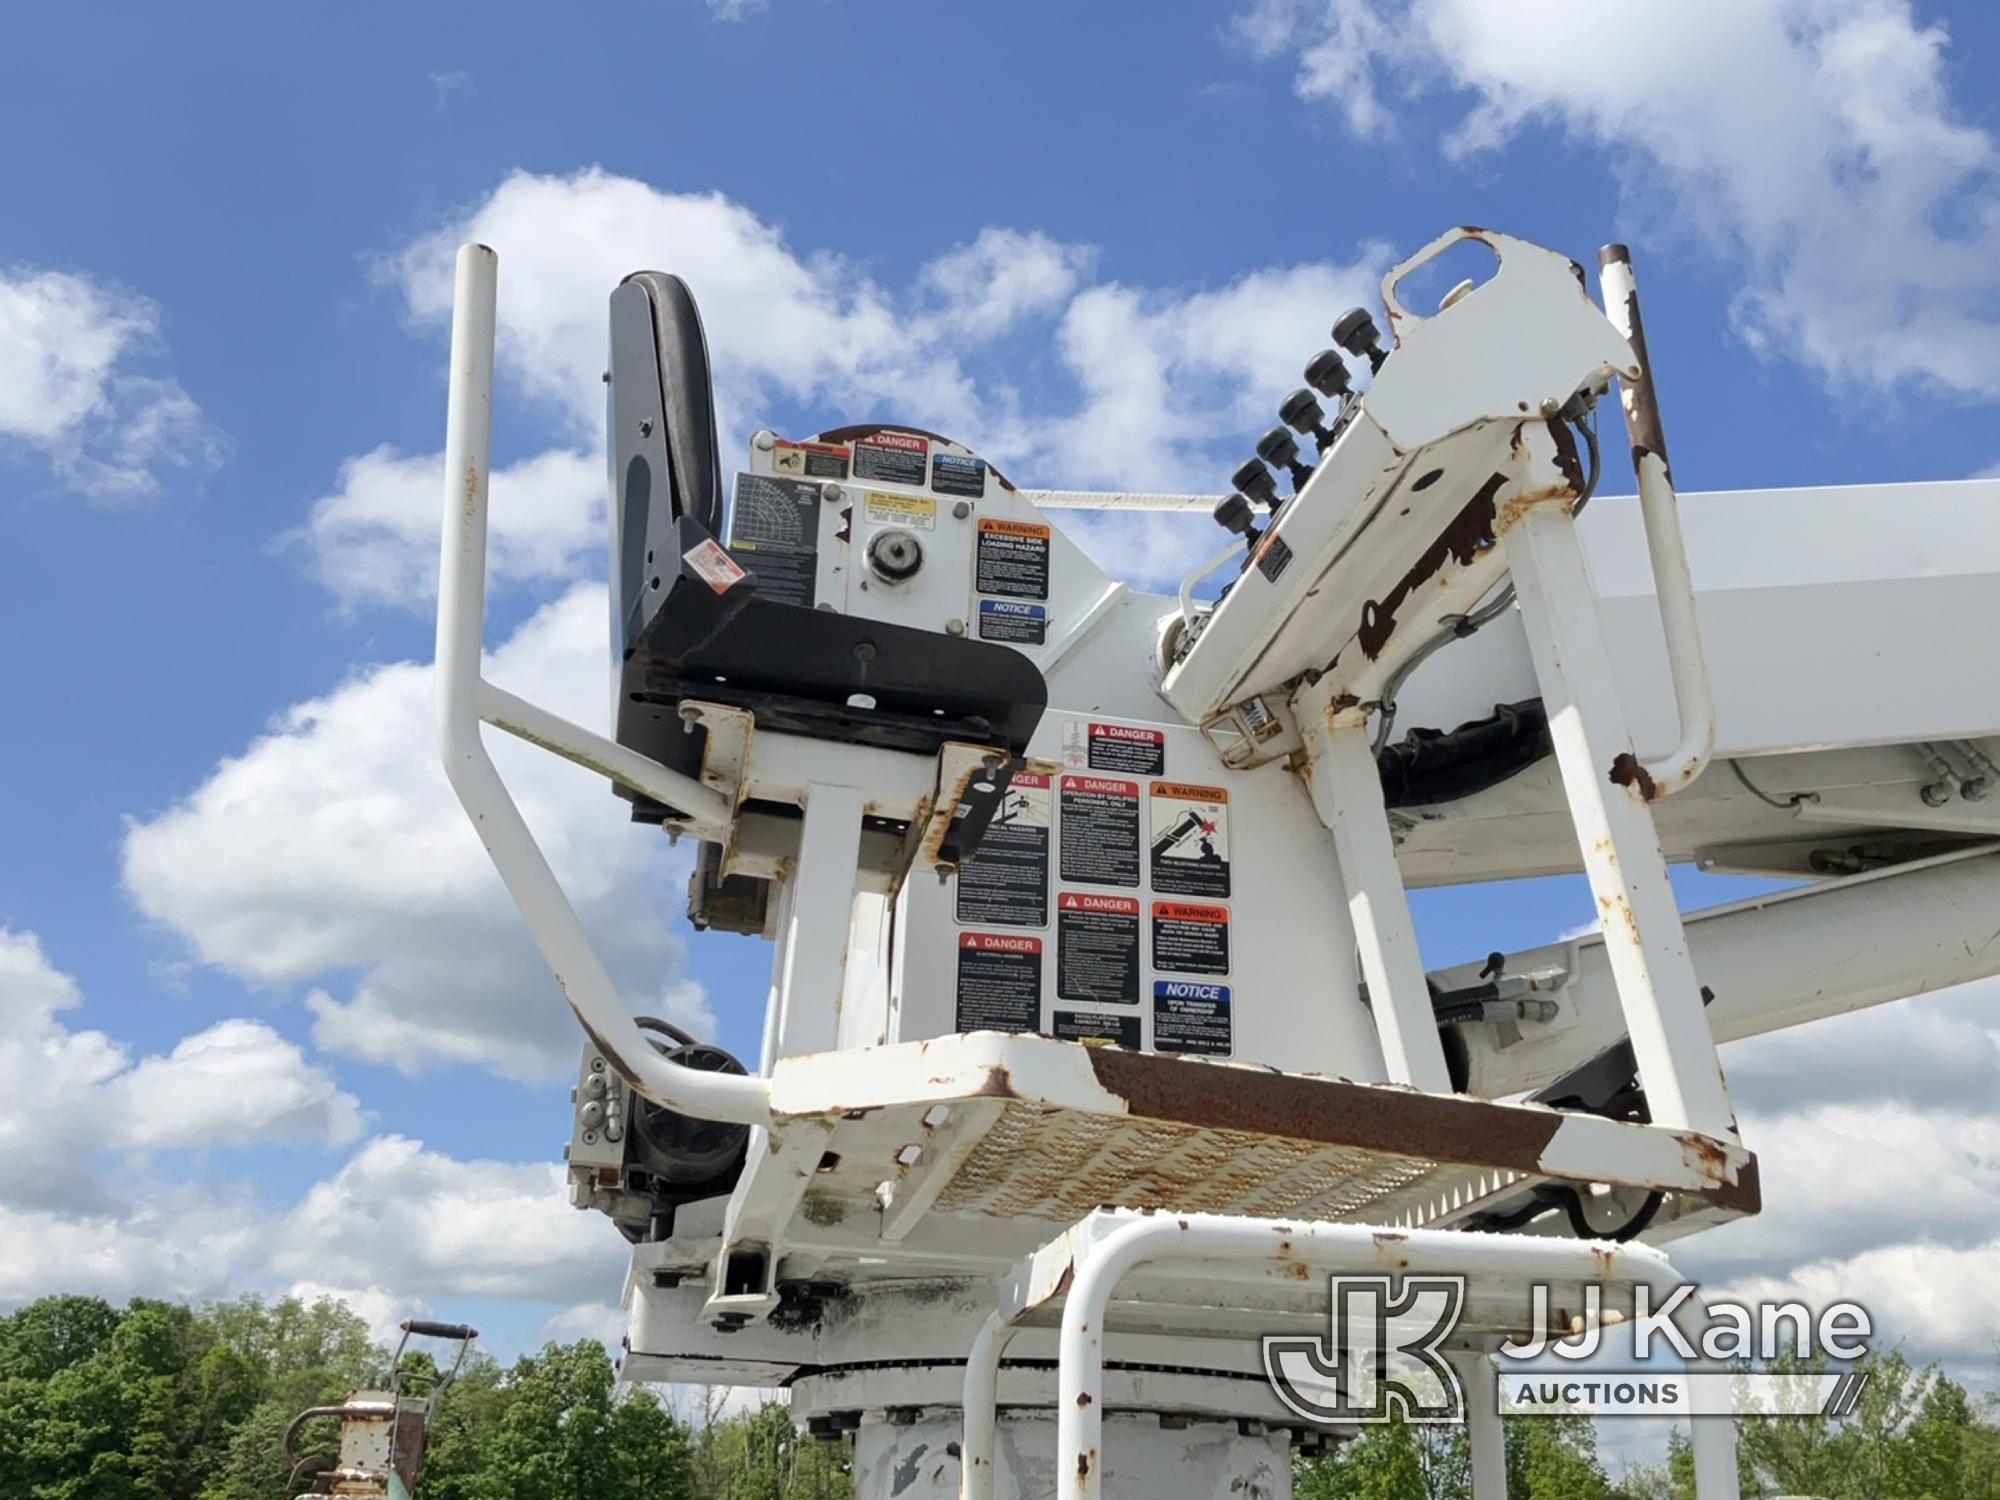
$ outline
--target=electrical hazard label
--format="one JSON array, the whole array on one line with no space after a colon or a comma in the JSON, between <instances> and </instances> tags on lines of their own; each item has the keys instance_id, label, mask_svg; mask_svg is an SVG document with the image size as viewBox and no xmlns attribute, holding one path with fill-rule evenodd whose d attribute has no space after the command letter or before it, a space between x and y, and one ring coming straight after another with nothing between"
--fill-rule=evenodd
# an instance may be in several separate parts
<instances>
[{"instance_id":1,"label":"electrical hazard label","mask_svg":"<svg viewBox=\"0 0 2000 1500\"><path fill-rule=\"evenodd\" d=\"M1058 1011L1054 1013L1052 1034L1058 1039L1100 1044L1111 1044L1137 1051L1141 1048L1141 1016L1136 1012L1125 1014L1084 1011Z\"/></svg>"},{"instance_id":2,"label":"electrical hazard label","mask_svg":"<svg viewBox=\"0 0 2000 1500\"><path fill-rule=\"evenodd\" d=\"M933 530L936 524L937 502L928 496L917 496L870 490L865 495L864 512L866 521L871 524L886 524L927 531Z\"/></svg>"},{"instance_id":3,"label":"electrical hazard label","mask_svg":"<svg viewBox=\"0 0 2000 1500\"><path fill-rule=\"evenodd\" d=\"M988 465L981 459L938 452L931 457L931 487L937 494L974 499L984 498Z\"/></svg>"},{"instance_id":4,"label":"electrical hazard label","mask_svg":"<svg viewBox=\"0 0 2000 1500\"><path fill-rule=\"evenodd\" d=\"M773 450L772 465L775 474L805 478L844 480L849 476L850 450L844 446L820 444L778 442Z\"/></svg>"},{"instance_id":5,"label":"electrical hazard label","mask_svg":"<svg viewBox=\"0 0 2000 1500\"><path fill-rule=\"evenodd\" d=\"M1160 893L1225 898L1230 894L1227 792L1223 789L1156 780L1150 784L1150 871L1152 888Z\"/></svg>"},{"instance_id":6,"label":"electrical hazard label","mask_svg":"<svg viewBox=\"0 0 2000 1500\"><path fill-rule=\"evenodd\" d=\"M955 1029L961 1033L982 1030L1033 1032L1039 1027L1041 1005L1042 939L1023 935L968 932L959 935Z\"/></svg>"},{"instance_id":7,"label":"electrical hazard label","mask_svg":"<svg viewBox=\"0 0 2000 1500\"><path fill-rule=\"evenodd\" d=\"M1047 636L1047 608L1042 605L1010 600L983 599L979 602L978 635L980 639L1020 645L1045 645Z\"/></svg>"},{"instance_id":8,"label":"electrical hazard label","mask_svg":"<svg viewBox=\"0 0 2000 1500\"><path fill-rule=\"evenodd\" d=\"M922 487L926 483L929 449L928 440L918 435L884 430L858 440L853 444L853 470L855 478Z\"/></svg>"},{"instance_id":9,"label":"electrical hazard label","mask_svg":"<svg viewBox=\"0 0 2000 1500\"><path fill-rule=\"evenodd\" d=\"M1064 775L1059 782L1060 874L1062 882L1133 887L1140 885L1139 830L1139 783L1085 775Z\"/></svg>"},{"instance_id":10,"label":"electrical hazard label","mask_svg":"<svg viewBox=\"0 0 2000 1500\"><path fill-rule=\"evenodd\" d=\"M1155 1051L1227 1057L1232 1051L1231 1018L1231 991L1228 986L1175 981L1155 981L1153 988L1153 1045Z\"/></svg>"},{"instance_id":11,"label":"electrical hazard label","mask_svg":"<svg viewBox=\"0 0 2000 1500\"><path fill-rule=\"evenodd\" d=\"M973 857L959 868L956 885L956 920L963 924L994 924L1045 927L1048 919L1051 820L1051 781L1050 777L1016 773Z\"/></svg>"},{"instance_id":12,"label":"electrical hazard label","mask_svg":"<svg viewBox=\"0 0 2000 1500\"><path fill-rule=\"evenodd\" d=\"M1136 898L1066 891L1057 897L1057 998L1063 1000L1137 1005L1140 997L1141 904Z\"/></svg>"},{"instance_id":13,"label":"electrical hazard label","mask_svg":"<svg viewBox=\"0 0 2000 1500\"><path fill-rule=\"evenodd\" d=\"M814 602L820 498L817 483L741 473L737 477L730 519L729 553L755 573L758 596L777 602L810 608Z\"/></svg>"},{"instance_id":14,"label":"electrical hazard label","mask_svg":"<svg viewBox=\"0 0 2000 1500\"><path fill-rule=\"evenodd\" d=\"M1152 909L1153 968L1184 973L1219 975L1229 973L1229 910L1223 906L1178 902L1154 902Z\"/></svg>"},{"instance_id":15,"label":"electrical hazard label","mask_svg":"<svg viewBox=\"0 0 2000 1500\"><path fill-rule=\"evenodd\" d=\"M1165 772L1166 733L1162 730L1099 722L1089 722L1085 726L1085 763L1091 770L1104 770L1138 775L1157 776Z\"/></svg>"},{"instance_id":16,"label":"electrical hazard label","mask_svg":"<svg viewBox=\"0 0 2000 1500\"><path fill-rule=\"evenodd\" d=\"M978 521L975 566L975 589L977 593L1040 600L1049 598L1050 559L1052 528L1045 524L983 518Z\"/></svg>"}]
</instances>

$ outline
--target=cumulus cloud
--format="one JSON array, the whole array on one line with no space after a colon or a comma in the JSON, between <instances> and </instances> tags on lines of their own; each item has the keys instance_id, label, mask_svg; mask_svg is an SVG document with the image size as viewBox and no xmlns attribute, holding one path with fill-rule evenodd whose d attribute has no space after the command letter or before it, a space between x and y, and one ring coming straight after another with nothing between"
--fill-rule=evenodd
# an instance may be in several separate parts
<instances>
[{"instance_id":1,"label":"cumulus cloud","mask_svg":"<svg viewBox=\"0 0 2000 1500\"><path fill-rule=\"evenodd\" d=\"M1355 135L1375 139L1395 130L1401 102L1439 87L1474 102L1441 143L1449 156L1478 161L1533 126L1553 125L1605 155L1619 176L1633 220L1660 237L1690 230L1743 281L1734 307L1740 334L1753 346L1799 359L1835 386L1917 384L1988 399L2000 393L2000 156L1990 135L1965 120L1949 90L1947 29L1920 21L1910 0L1787 0L1756 6L1716 0L1622 10L1614 27L1590 0L1556 0L1525 27L1511 10L1470 0L1261 0L1239 17L1239 30L1256 52L1292 58L1298 94L1336 109ZM1561 37L1561 66L1552 65L1548 38Z\"/></svg>"},{"instance_id":2,"label":"cumulus cloud","mask_svg":"<svg viewBox=\"0 0 2000 1500\"><path fill-rule=\"evenodd\" d=\"M329 693L286 709L264 735L172 808L128 825L123 854L124 885L144 914L182 937L198 959L260 986L316 985L309 996L319 1048L416 1071L444 1062L474 1063L520 1079L549 1079L574 1063L577 1032L556 986L442 774L435 751L430 666L400 661L363 670ZM601 778L494 734L496 758L614 975L642 1007L711 1035L715 1024L701 989L678 975L683 948L672 927L688 864L658 830L631 825ZM489 678L582 724L606 724L605 591L585 584L538 612L490 657Z\"/></svg>"},{"instance_id":3,"label":"cumulus cloud","mask_svg":"<svg viewBox=\"0 0 2000 1500\"><path fill-rule=\"evenodd\" d=\"M208 477L222 461L225 442L177 380L134 372L133 362L160 348L160 310L151 300L71 272L0 269L0 441L40 454L63 486L101 504L146 500L161 493L164 474L181 473L198 482Z\"/></svg>"},{"instance_id":4,"label":"cumulus cloud","mask_svg":"<svg viewBox=\"0 0 2000 1500\"><path fill-rule=\"evenodd\" d=\"M72 1030L64 1016L84 1003L75 981L52 965L35 934L0 928L0 1201L27 1209L103 1204L112 1189L91 1167L98 1152L145 1152L287 1142L343 1146L359 1136L364 1120L357 1100L266 1023L244 1019L224 1020L182 1040L170 1052L133 1061L127 1048L96 1030Z\"/></svg>"},{"instance_id":5,"label":"cumulus cloud","mask_svg":"<svg viewBox=\"0 0 2000 1500\"><path fill-rule=\"evenodd\" d=\"M793 247L779 228L721 194L684 194L593 168L563 177L515 172L466 213L382 260L379 269L417 328L440 337L449 319L455 247L470 239L494 245L501 253L500 369L568 445L494 476L494 585L595 569L593 539L602 535L602 386L607 295L628 272L651 266L685 275L698 296L711 353L725 466L732 466L751 429L794 411L813 428L882 417L953 434L989 455L1018 482L1057 486L1218 490L1312 352L1300 330L1372 295L1388 252L1367 244L1350 260L1251 271L1217 288L1147 288L1091 281L1097 252L1035 231L990 225L966 244L942 247L903 287L888 287L838 252ZM431 477L437 461L379 449L352 459L294 537L318 578L348 606L428 600L441 491ZM1123 515L1062 520L1118 576L1149 585L1172 583L1215 539L1204 518ZM1039 347L1052 352L1054 373L1023 396L1015 355Z\"/></svg>"}]
</instances>

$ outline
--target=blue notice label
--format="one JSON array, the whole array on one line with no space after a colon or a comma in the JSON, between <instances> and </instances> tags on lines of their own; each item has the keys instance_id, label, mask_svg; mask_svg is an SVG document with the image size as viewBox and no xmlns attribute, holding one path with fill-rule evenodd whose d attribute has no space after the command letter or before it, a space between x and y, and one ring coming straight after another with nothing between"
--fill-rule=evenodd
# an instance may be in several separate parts
<instances>
[{"instance_id":1,"label":"blue notice label","mask_svg":"<svg viewBox=\"0 0 2000 1500\"><path fill-rule=\"evenodd\" d=\"M1013 644L1042 645L1046 643L1047 625L1047 608L1042 605L1009 600L981 599L979 606L978 636L982 639Z\"/></svg>"},{"instance_id":2,"label":"blue notice label","mask_svg":"<svg viewBox=\"0 0 2000 1500\"><path fill-rule=\"evenodd\" d=\"M1233 1047L1230 986L1188 981L1155 980L1153 987L1153 1047L1156 1052L1219 1056L1230 1056Z\"/></svg>"}]
</instances>

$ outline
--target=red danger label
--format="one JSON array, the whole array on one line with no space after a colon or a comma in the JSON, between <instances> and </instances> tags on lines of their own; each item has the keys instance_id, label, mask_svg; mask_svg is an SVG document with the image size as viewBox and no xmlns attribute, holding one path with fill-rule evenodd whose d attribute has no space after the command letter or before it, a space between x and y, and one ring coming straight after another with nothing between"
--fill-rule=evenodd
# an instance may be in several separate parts
<instances>
[{"instance_id":1,"label":"red danger label","mask_svg":"<svg viewBox=\"0 0 2000 1500\"><path fill-rule=\"evenodd\" d=\"M1103 795L1137 798L1140 792L1136 783L1085 776L1064 776L1060 788L1065 792L1079 792Z\"/></svg>"},{"instance_id":2,"label":"red danger label","mask_svg":"<svg viewBox=\"0 0 2000 1500\"><path fill-rule=\"evenodd\" d=\"M1042 940L1035 937L968 932L960 934L960 949L984 952L1001 952L1031 955L1039 955L1042 950Z\"/></svg>"},{"instance_id":3,"label":"red danger label","mask_svg":"<svg viewBox=\"0 0 2000 1500\"><path fill-rule=\"evenodd\" d=\"M873 434L859 441L869 446L898 449L906 452L927 453L929 444L925 438L911 434L884 431Z\"/></svg>"},{"instance_id":4,"label":"red danger label","mask_svg":"<svg viewBox=\"0 0 2000 1500\"><path fill-rule=\"evenodd\" d=\"M1051 784L1051 777L1029 773L1016 773L1011 779L1011 786L1020 788L1047 790Z\"/></svg>"},{"instance_id":5,"label":"red danger label","mask_svg":"<svg viewBox=\"0 0 2000 1500\"><path fill-rule=\"evenodd\" d=\"M1091 723L1090 734L1097 737L1163 746L1166 738L1164 731L1114 724Z\"/></svg>"},{"instance_id":6,"label":"red danger label","mask_svg":"<svg viewBox=\"0 0 2000 1500\"><path fill-rule=\"evenodd\" d=\"M1133 898L1083 893L1065 892L1059 896L1059 910L1087 912L1136 917L1140 912L1140 902Z\"/></svg>"}]
</instances>

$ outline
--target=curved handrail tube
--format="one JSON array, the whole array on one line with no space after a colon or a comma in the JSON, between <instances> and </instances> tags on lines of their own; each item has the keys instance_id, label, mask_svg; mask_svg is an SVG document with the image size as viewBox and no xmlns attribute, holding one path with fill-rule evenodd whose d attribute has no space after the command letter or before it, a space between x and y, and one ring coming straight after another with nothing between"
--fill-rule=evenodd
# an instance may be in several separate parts
<instances>
[{"instance_id":1,"label":"curved handrail tube","mask_svg":"<svg viewBox=\"0 0 2000 1500\"><path fill-rule=\"evenodd\" d=\"M506 713L521 701L484 685L481 676L498 257L489 246L462 246L457 257L445 454L446 496L442 533L436 656L436 708L440 753L447 777L585 1031L615 1071L646 1099L689 1117L748 1124L770 1123L769 1080L697 1071L669 1063L647 1042L599 959L563 890L486 750L481 733L482 710ZM712 798L711 790L659 767L675 805L700 815L685 787ZM549 731L564 722L545 715L533 724ZM530 735L549 743L555 734Z\"/></svg>"}]
</instances>

